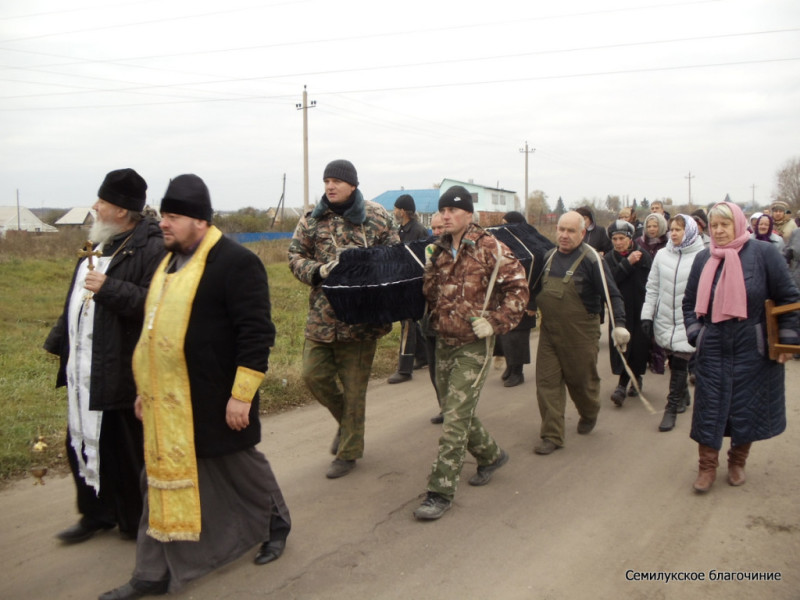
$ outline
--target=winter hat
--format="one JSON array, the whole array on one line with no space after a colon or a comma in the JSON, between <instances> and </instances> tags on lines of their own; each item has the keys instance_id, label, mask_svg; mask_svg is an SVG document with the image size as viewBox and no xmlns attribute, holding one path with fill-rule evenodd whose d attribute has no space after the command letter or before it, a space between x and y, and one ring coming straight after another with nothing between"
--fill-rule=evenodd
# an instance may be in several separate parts
<instances>
[{"instance_id":1,"label":"winter hat","mask_svg":"<svg viewBox=\"0 0 800 600\"><path fill-rule=\"evenodd\" d=\"M634 237L635 229L633 225L627 221L620 219L613 222L609 225L608 230L609 237L611 237L615 234L622 234L626 236L631 239Z\"/></svg>"},{"instance_id":2,"label":"winter hat","mask_svg":"<svg viewBox=\"0 0 800 600\"><path fill-rule=\"evenodd\" d=\"M412 196L408 194L401 194L396 200L393 207L411 212L415 212L416 209L414 200Z\"/></svg>"},{"instance_id":3,"label":"winter hat","mask_svg":"<svg viewBox=\"0 0 800 600\"><path fill-rule=\"evenodd\" d=\"M703 209L699 209L691 213L691 217L696 221L699 221L705 231L708 227L708 219L707 215Z\"/></svg>"},{"instance_id":4,"label":"winter hat","mask_svg":"<svg viewBox=\"0 0 800 600\"><path fill-rule=\"evenodd\" d=\"M109 172L106 176L98 191L98 197L119 207L136 212L140 212L144 209L146 196L147 185L144 179L133 169L127 168Z\"/></svg>"},{"instance_id":5,"label":"winter hat","mask_svg":"<svg viewBox=\"0 0 800 600\"><path fill-rule=\"evenodd\" d=\"M525 223L526 221L525 217L520 212L516 211L510 211L505 214L502 218L506 223Z\"/></svg>"},{"instance_id":6,"label":"winter hat","mask_svg":"<svg viewBox=\"0 0 800 600\"><path fill-rule=\"evenodd\" d=\"M575 209L575 211L579 214L584 217L588 217L594 224L594 216L591 209L587 206L583 206Z\"/></svg>"},{"instance_id":7,"label":"winter hat","mask_svg":"<svg viewBox=\"0 0 800 600\"><path fill-rule=\"evenodd\" d=\"M329 162L325 169L322 180L330 178L338 179L356 187L359 185L357 172L354 166L350 161L340 159Z\"/></svg>"},{"instance_id":8,"label":"winter hat","mask_svg":"<svg viewBox=\"0 0 800 600\"><path fill-rule=\"evenodd\" d=\"M160 213L172 213L187 216L192 218L205 220L211 224L213 213L209 191L206 185L201 178L193 174L183 174L171 180L161 202Z\"/></svg>"},{"instance_id":9,"label":"winter hat","mask_svg":"<svg viewBox=\"0 0 800 600\"><path fill-rule=\"evenodd\" d=\"M790 211L788 203L784 201L776 201L771 204L770 209L772 210L776 209L783 210L786 214L790 214Z\"/></svg>"},{"instance_id":10,"label":"winter hat","mask_svg":"<svg viewBox=\"0 0 800 600\"><path fill-rule=\"evenodd\" d=\"M462 186L452 186L441 195L439 199L438 208L440 211L446 207L460 208L470 213L474 212L473 202L471 193Z\"/></svg>"}]
</instances>

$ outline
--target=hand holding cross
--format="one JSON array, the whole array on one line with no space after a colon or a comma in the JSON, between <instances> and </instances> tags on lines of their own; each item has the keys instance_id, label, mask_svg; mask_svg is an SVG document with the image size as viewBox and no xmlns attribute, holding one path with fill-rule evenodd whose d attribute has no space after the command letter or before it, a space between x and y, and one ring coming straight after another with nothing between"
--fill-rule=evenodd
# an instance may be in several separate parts
<instances>
[{"instance_id":1,"label":"hand holding cross","mask_svg":"<svg viewBox=\"0 0 800 600\"><path fill-rule=\"evenodd\" d=\"M77 251L77 255L79 258L88 257L88 268L90 271L94 270L93 257L95 256L99 257L102 256L102 252L98 250L94 252L91 240L87 240L83 248L82 248Z\"/></svg>"}]
</instances>

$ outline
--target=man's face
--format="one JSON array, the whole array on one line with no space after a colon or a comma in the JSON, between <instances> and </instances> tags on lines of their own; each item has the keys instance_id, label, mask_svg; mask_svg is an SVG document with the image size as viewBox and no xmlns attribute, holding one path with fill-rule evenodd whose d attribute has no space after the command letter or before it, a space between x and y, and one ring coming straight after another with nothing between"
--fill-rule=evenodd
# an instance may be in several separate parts
<instances>
[{"instance_id":1,"label":"man's face","mask_svg":"<svg viewBox=\"0 0 800 600\"><path fill-rule=\"evenodd\" d=\"M432 217L431 222L431 226L432 232L434 236L440 236L444 233L444 229L443 218L440 213L435 213Z\"/></svg>"},{"instance_id":2,"label":"man's face","mask_svg":"<svg viewBox=\"0 0 800 600\"><path fill-rule=\"evenodd\" d=\"M650 207L650 212L653 213L658 213L663 215L664 214L664 210L663 205L659 202L654 202Z\"/></svg>"},{"instance_id":3,"label":"man's face","mask_svg":"<svg viewBox=\"0 0 800 600\"><path fill-rule=\"evenodd\" d=\"M346 202L350 197L356 188L356 187L346 182L335 178L324 178L325 194L326 196L331 203L338 204Z\"/></svg>"},{"instance_id":4,"label":"man's face","mask_svg":"<svg viewBox=\"0 0 800 600\"><path fill-rule=\"evenodd\" d=\"M779 222L783 220L785 216L785 209L776 207L771 210L771 215L774 220Z\"/></svg>"},{"instance_id":5,"label":"man's face","mask_svg":"<svg viewBox=\"0 0 800 600\"><path fill-rule=\"evenodd\" d=\"M163 233L164 244L166 249L173 252L184 253L195 245L201 238L205 230L203 226L204 221L173 213L162 212L162 217L160 223L160 227Z\"/></svg>"},{"instance_id":6,"label":"man's face","mask_svg":"<svg viewBox=\"0 0 800 600\"><path fill-rule=\"evenodd\" d=\"M466 211L460 208L450 207L444 207L439 211L442 217L444 232L456 236L462 235L472 221L472 213Z\"/></svg>"},{"instance_id":7,"label":"man's face","mask_svg":"<svg viewBox=\"0 0 800 600\"><path fill-rule=\"evenodd\" d=\"M614 248L617 252L622 253L628 251L631 245L631 239L624 234L619 233L615 233L611 238L612 243Z\"/></svg>"},{"instance_id":8,"label":"man's face","mask_svg":"<svg viewBox=\"0 0 800 600\"><path fill-rule=\"evenodd\" d=\"M405 222L405 212L402 208L394 207L393 211L395 222L402 224Z\"/></svg>"},{"instance_id":9,"label":"man's face","mask_svg":"<svg viewBox=\"0 0 800 600\"><path fill-rule=\"evenodd\" d=\"M96 220L106 225L116 224L125 215L126 210L102 199L98 198L92 208L96 211Z\"/></svg>"},{"instance_id":10,"label":"man's face","mask_svg":"<svg viewBox=\"0 0 800 600\"><path fill-rule=\"evenodd\" d=\"M557 229L557 243L559 251L563 253L570 253L580 245L582 241L584 233L584 229L581 225L584 217L576 212L568 212L561 216L558 222Z\"/></svg>"}]
</instances>

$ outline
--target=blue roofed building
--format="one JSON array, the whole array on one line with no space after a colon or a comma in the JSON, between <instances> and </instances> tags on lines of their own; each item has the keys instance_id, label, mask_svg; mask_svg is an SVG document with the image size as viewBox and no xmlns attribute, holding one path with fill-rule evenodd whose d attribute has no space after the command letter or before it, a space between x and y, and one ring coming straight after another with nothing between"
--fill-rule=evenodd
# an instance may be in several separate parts
<instances>
[{"instance_id":1,"label":"blue roofed building","mask_svg":"<svg viewBox=\"0 0 800 600\"><path fill-rule=\"evenodd\" d=\"M500 223L503 214L513 210L520 210L519 202L514 191L478 185L471 182L466 182L445 178L438 188L426 189L403 189L386 191L371 200L383 206L391 215L396 199L403 194L409 194L414 198L417 216L422 224L429 228L431 216L438 211L438 201L441 194L454 185L460 185L464 187L472 194L475 211L475 220L482 225L495 225Z\"/></svg>"}]
</instances>

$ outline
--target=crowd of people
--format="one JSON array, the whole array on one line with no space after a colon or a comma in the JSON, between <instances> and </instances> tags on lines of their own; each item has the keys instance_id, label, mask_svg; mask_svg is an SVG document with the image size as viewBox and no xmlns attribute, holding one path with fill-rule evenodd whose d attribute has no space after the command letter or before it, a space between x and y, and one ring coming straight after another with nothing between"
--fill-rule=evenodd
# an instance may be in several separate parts
<instances>
[{"instance_id":1,"label":"crowd of people","mask_svg":"<svg viewBox=\"0 0 800 600\"><path fill-rule=\"evenodd\" d=\"M800 234L786 203L778 202L749 222L739 207L728 200L689 214L668 215L657 201L641 223L634 207L624 207L607 228L597 223L593 209L585 206L559 216L554 245L515 211L504 215L504 224L546 244L527 250L536 268L528 268L496 234L476 223L472 194L460 185L442 191L430 234L417 219L414 197L399 195L393 215L361 194L356 166L346 160L333 160L323 170L324 196L296 227L287 256L292 274L310 289L301 372L305 386L336 421L327 479L348 476L363 456L367 389L378 339L392 330L392 322L378 323L337 315L323 287L351 247L375 251L421 241L419 289L427 307L421 319L402 317L398 366L388 383L408 382L414 370L428 367L441 433L422 502L412 513L418 521L435 521L452 507L467 452L478 462L469 485L485 486L510 457L475 414L495 350L506 359L505 388L523 384L523 365L530 362L530 332L540 321L535 369L536 398L542 422L533 452L544 457L564 447L567 393L578 411L577 434L592 433L601 408L598 358L603 323L607 317L612 372L619 378L610 399L617 408L642 392L647 368L658 374L669 363L669 391L659 431L672 431L678 415L692 406L691 438L700 448L695 492L706 493L715 481L724 436L729 438L727 482L735 487L745 482L744 468L753 443L780 434L786 427L784 364L792 355L769 356L765 300L781 305L800 302ZM210 193L202 179L189 173L172 178L160 202L160 223L142 214L148 184L131 168L107 174L97 194L96 221L76 266L62 312L44 345L60 359L56 385L68 387L67 454L75 483L79 522L56 535L65 544L83 543L98 532L118 527L121 536L136 540L134 570L128 582L99 596L101 600L123 600L166 594L258 547L253 560L263 566L282 556L292 524L289 511L267 458L260 451L259 389L275 339L266 269L257 256L215 228ZM800 344L800 320L794 311L779 316L780 344Z\"/></svg>"}]
</instances>

